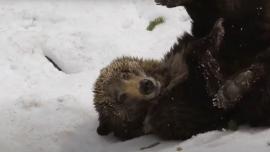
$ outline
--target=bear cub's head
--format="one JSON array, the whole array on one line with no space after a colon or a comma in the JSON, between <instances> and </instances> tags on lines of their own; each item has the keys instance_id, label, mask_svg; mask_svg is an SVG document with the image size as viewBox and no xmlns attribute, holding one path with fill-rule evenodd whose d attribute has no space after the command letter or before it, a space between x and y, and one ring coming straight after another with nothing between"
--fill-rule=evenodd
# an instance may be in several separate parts
<instances>
[{"instance_id":1,"label":"bear cub's head","mask_svg":"<svg viewBox=\"0 0 270 152\"><path fill-rule=\"evenodd\" d=\"M154 75L157 66L159 66L160 62L155 60L145 60L137 58L129 57L121 57L113 60L111 64L101 70L100 74L95 84L94 89L94 104L96 109L99 114L99 121L100 123L97 129L97 133L100 135L106 135L112 132L114 133L114 135L122 139L127 139L138 136L142 135L143 133L142 127L144 118L147 112L147 110L152 101L158 96L161 90L161 81L156 77Z\"/></svg>"}]
</instances>

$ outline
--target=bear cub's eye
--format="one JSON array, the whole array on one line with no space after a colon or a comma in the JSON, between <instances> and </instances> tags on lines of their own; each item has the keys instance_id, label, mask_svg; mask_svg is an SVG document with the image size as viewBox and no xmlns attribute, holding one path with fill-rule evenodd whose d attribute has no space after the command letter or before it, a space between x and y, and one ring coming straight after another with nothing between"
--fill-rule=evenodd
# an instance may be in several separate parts
<instances>
[{"instance_id":1,"label":"bear cub's eye","mask_svg":"<svg viewBox=\"0 0 270 152\"><path fill-rule=\"evenodd\" d=\"M131 76L130 73L123 73L119 76L123 79L126 80L130 79Z\"/></svg>"}]
</instances>

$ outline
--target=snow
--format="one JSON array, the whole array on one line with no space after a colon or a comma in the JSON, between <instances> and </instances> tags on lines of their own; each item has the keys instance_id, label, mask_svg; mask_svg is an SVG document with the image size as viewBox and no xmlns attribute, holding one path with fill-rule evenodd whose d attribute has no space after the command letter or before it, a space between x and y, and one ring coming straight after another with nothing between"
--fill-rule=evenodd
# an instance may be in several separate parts
<instances>
[{"instance_id":1,"label":"snow","mask_svg":"<svg viewBox=\"0 0 270 152\"><path fill-rule=\"evenodd\" d=\"M160 152L174 152L181 147L183 151L196 152L216 152L239 151L252 152L256 151L265 152L270 150L270 130L261 128L241 128L238 132L220 131L214 131L197 135L186 141L164 141L154 136L145 136L122 142L111 136L101 137L96 134L97 120L97 114L93 107L93 101L92 87L100 69L108 64L116 57L124 55L139 56L139 57L160 59L175 41L177 37L190 30L190 20L184 9L180 7L171 9L155 5L153 0L71 0L67 1L61 0L38 0L34 1L28 0L1 0L0 5L0 44L1 48L0 55L0 92L0 152L118 152L137 151ZM163 15L166 20L164 24L159 25L151 32L145 30L150 20ZM58 71L44 56L51 58L64 71ZM161 144L149 149L140 150L141 147L145 147L157 142Z\"/></svg>"}]
</instances>

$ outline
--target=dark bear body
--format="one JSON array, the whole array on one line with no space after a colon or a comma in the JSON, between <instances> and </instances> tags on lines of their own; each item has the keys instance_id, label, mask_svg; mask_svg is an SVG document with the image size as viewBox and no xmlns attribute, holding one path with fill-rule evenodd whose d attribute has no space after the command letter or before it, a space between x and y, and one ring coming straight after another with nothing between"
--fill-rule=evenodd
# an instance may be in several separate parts
<instances>
[{"instance_id":1,"label":"dark bear body","mask_svg":"<svg viewBox=\"0 0 270 152\"><path fill-rule=\"evenodd\" d=\"M217 58L223 76L225 80L228 79L257 61L257 57L260 53L267 60L269 59L270 33L270 0L199 0L154 0L159 4L169 7L184 6L193 21L192 26L192 34L196 37L201 37L208 34L216 20L221 17L225 19L224 25L226 33L224 38L224 42L219 51L216 58Z\"/></svg>"},{"instance_id":2,"label":"dark bear body","mask_svg":"<svg viewBox=\"0 0 270 152\"><path fill-rule=\"evenodd\" d=\"M156 0L157 2L169 7L180 6L184 6L193 20L192 34L198 38L208 34L216 20L220 17L225 17L224 27L226 32L223 43L215 58L218 62L218 67L213 68L206 64L203 66L210 67L198 69L200 62L194 58L186 59L189 66L188 68L190 72L187 82L182 86L175 87L175 91L170 92L170 96L164 96L160 102L160 106L156 105L154 117L152 123L156 125L157 133L169 139L184 139L201 131L211 130L216 127L225 126L227 121L231 119L237 121L238 124L249 124L255 126L270 126L270 94L269 71L268 64L258 62L257 57L261 53L267 56L263 59L269 57L269 49L267 50L270 44L270 1L264 0L252 1L254 0ZM214 96L213 92L232 95L236 92L235 96L237 101L232 101L233 106L228 109L225 108L217 109L212 105ZM187 100L180 99L180 92L184 92ZM180 103L165 103L171 101L171 98ZM245 82L253 84L241 86ZM214 72L220 68L218 75ZM162 115L164 110L166 114Z\"/></svg>"},{"instance_id":3,"label":"dark bear body","mask_svg":"<svg viewBox=\"0 0 270 152\"><path fill-rule=\"evenodd\" d=\"M192 24L192 34L196 37L201 37L206 35L210 31L214 24L217 19L221 17L225 19L224 25L226 33L223 46L221 48L218 58L224 72L224 74L229 76L233 74L239 70L250 65L250 63L254 62L256 55L260 52L265 50L269 46L270 38L270 1L266 0L156 0L157 3L168 6L166 7L184 6L193 21Z\"/></svg>"},{"instance_id":4,"label":"dark bear body","mask_svg":"<svg viewBox=\"0 0 270 152\"><path fill-rule=\"evenodd\" d=\"M178 59L178 54L182 54L187 66L188 73L188 77L183 77L179 83L172 78L169 79L175 84L174 87L158 98L157 104L151 106L144 123L154 134L166 139L185 139L189 138L193 135L211 130L225 127L229 119L223 112L212 106L211 98L204 86L206 86L205 80L199 68L202 63L208 63L215 64L215 61L211 58L204 55L209 51L213 52L218 51L223 39L224 33L222 25L222 20L219 19L210 33L202 38L195 38L187 34L182 37L178 41L165 56L165 58L161 64L165 64L169 67L168 71L174 71L174 68L179 68L179 72L183 70L179 66L175 66L169 61ZM206 70L207 66L202 70ZM177 61L180 63L184 61Z\"/></svg>"},{"instance_id":5,"label":"dark bear body","mask_svg":"<svg viewBox=\"0 0 270 152\"><path fill-rule=\"evenodd\" d=\"M144 109L142 113L136 108L132 111L126 109L125 102L117 103L117 95L115 98L115 90L119 92L119 81L112 87L108 87L111 83L103 83L108 81L101 81L100 86L106 84L104 88L96 90L96 94L100 95L100 99L96 97L97 108L100 115L106 114L105 118L100 119L101 124L98 129L98 133L105 135L113 131L115 135L125 139L132 138L147 133L140 128L150 123L150 131L166 139L186 139L197 133L220 128L226 126L227 121L231 119L235 120L240 123L248 123L254 125L270 125L269 117L270 111L270 100L269 81L262 71L266 71L260 62L257 68L256 57L267 49L269 45L270 21L270 1L264 0L159 0L155 0L167 6L169 2L173 2L173 6L184 5L193 20L193 25L192 32L195 39L199 39L208 34L211 30L216 20L220 17L225 17L224 27L226 32L224 41L218 49L214 48L213 56L207 56L209 53L203 53L197 57L190 57L184 58L187 64L188 76L181 75L180 80L185 79L179 84L170 86L171 83L167 83L167 76L162 75L165 73L170 75L169 81L174 80L179 81L178 79L170 78L179 74L174 75L170 69L163 71L160 76L160 71L154 72L157 77L152 75L153 68L151 65L151 73L146 74L161 83L161 88L168 86L171 90L159 97L155 96L154 100L158 100L157 104L151 105L146 117L146 122L142 124L147 110ZM227 93L226 87L230 88L236 84L236 91L232 93L237 97L244 93L240 100L245 102L236 102L230 110L218 109L213 106L213 98L215 93L223 95ZM185 38L179 40L180 42L173 47L171 51L174 58L174 53L185 50L182 46L194 40L185 41ZM209 47L202 44L196 47L206 51ZM248 85L241 86L241 82L246 82L254 84L252 86ZM130 64L125 64L119 67L133 67L134 63ZM113 92L107 96L100 94L100 92ZM109 68L109 71L115 73L115 68ZM138 117L141 119L130 119L130 116ZM141 72L148 71L142 66ZM110 125L105 124L110 118ZM120 91L125 91L126 87L123 87ZM120 125L128 123L128 127ZM139 65L143 65L143 62L138 61ZM163 86L164 78L167 84ZM217 59L218 63L211 63ZM256 72L261 73L261 75L256 75ZM107 72L104 77L109 77ZM106 99L106 105L102 101ZM253 63L256 68L253 70ZM200 67L202 63L205 67ZM131 62L128 60L123 63ZM138 98L139 101L144 98ZM191 47L195 47L192 43ZM247 72L248 76L244 76ZM127 101L135 101L131 99ZM106 90L107 87L111 90ZM120 72L126 72L126 70Z\"/></svg>"},{"instance_id":6,"label":"dark bear body","mask_svg":"<svg viewBox=\"0 0 270 152\"><path fill-rule=\"evenodd\" d=\"M195 63L191 64L187 60L193 61L193 57L208 50L214 51L218 49L224 36L224 31L222 25L222 20L218 20L211 33L204 37L199 39L194 37L187 33L182 37L178 39L178 43L169 51L161 61L157 61L148 59L141 59L129 57L124 57L116 59L109 65L102 69L94 87L94 101L95 107L99 115L99 125L96 132L101 135L106 135L112 133L121 139L128 139L152 132L162 137L169 139L185 139L197 133L212 129L216 129L221 123L219 115L212 115L215 109L208 105L208 97L206 92L201 92L202 99L198 96L193 96L191 90L196 85L192 84L195 76L194 72L198 67L199 62L194 58ZM208 63L208 57L202 60ZM178 117L185 113L185 117ZM150 125L150 129L146 128ZM201 85L204 85L203 80ZM190 78L189 73L192 74ZM155 113L156 109L158 113Z\"/></svg>"},{"instance_id":7,"label":"dark bear body","mask_svg":"<svg viewBox=\"0 0 270 152\"><path fill-rule=\"evenodd\" d=\"M148 122L150 125L153 133L164 139L174 140L179 139L184 140L189 138L194 135L208 131L222 128L226 126L228 119L226 118L213 108L205 103L207 103L205 98L197 99L199 98L193 99L191 98L195 95L185 88L190 85L191 80L188 80L184 83L174 88L166 95L159 99L158 104L152 106L147 116Z\"/></svg>"}]
</instances>

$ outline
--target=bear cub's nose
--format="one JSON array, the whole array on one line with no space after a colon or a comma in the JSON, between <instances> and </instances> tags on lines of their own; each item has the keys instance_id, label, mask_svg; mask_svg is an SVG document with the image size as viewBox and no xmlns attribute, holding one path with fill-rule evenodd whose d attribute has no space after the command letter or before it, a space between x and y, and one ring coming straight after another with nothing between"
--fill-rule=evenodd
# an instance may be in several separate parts
<instances>
[{"instance_id":1,"label":"bear cub's nose","mask_svg":"<svg viewBox=\"0 0 270 152\"><path fill-rule=\"evenodd\" d=\"M144 79L140 81L140 84L139 89L142 94L146 95L150 94L154 91L155 87L154 83L150 80L148 79Z\"/></svg>"}]
</instances>

